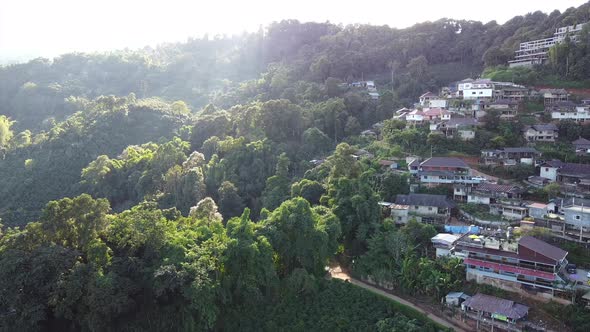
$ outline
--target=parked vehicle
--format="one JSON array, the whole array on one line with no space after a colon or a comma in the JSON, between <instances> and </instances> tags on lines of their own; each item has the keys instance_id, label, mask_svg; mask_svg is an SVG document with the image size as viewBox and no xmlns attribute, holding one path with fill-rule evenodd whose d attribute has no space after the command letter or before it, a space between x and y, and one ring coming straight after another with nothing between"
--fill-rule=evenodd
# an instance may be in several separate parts
<instances>
[{"instance_id":1,"label":"parked vehicle","mask_svg":"<svg viewBox=\"0 0 590 332\"><path fill-rule=\"evenodd\" d=\"M577 272L577 266L574 264L568 264L566 267L566 269L567 273L572 274L576 274Z\"/></svg>"}]
</instances>

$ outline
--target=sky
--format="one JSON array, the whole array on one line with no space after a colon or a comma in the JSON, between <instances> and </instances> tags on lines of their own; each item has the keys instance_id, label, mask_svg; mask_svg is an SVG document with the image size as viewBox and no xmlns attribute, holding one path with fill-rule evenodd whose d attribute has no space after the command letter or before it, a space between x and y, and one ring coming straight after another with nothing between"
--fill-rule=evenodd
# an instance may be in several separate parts
<instances>
[{"instance_id":1,"label":"sky","mask_svg":"<svg viewBox=\"0 0 590 332\"><path fill-rule=\"evenodd\" d=\"M419 0L402 1L390 0L293 0L287 1L273 0L142 0L0 0L0 60L25 59L41 56L50 57L69 52L89 52L128 48L134 49L169 42L185 41L190 37L199 37L206 33L210 35L223 34L237 34L247 31L257 31L260 26L284 19L296 19L300 21L330 22L338 24L367 23L402 28L424 21L433 21L443 17L487 22L493 20L502 23L516 15L521 15L538 10L550 12L556 9L560 11L583 4L587 0L495 0L491 2L468 0L429 1Z\"/></svg>"}]
</instances>

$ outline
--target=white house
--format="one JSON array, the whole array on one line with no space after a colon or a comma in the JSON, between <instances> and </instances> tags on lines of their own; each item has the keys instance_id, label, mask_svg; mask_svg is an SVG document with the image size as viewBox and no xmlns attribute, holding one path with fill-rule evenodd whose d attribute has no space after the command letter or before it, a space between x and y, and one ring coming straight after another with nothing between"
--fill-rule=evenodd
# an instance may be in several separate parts
<instances>
[{"instance_id":1,"label":"white house","mask_svg":"<svg viewBox=\"0 0 590 332\"><path fill-rule=\"evenodd\" d=\"M445 223L449 221L451 216L451 210L456 208L456 204L444 195L416 194L410 194L406 195L397 195L395 203L391 207L391 215L395 222L404 224L408 222L409 219L414 218L419 222L430 223Z\"/></svg>"},{"instance_id":2,"label":"white house","mask_svg":"<svg viewBox=\"0 0 590 332\"><path fill-rule=\"evenodd\" d=\"M537 124L539 125L525 126L523 130L525 139L529 142L555 142L558 136L558 128L553 124Z\"/></svg>"},{"instance_id":3,"label":"white house","mask_svg":"<svg viewBox=\"0 0 590 332\"><path fill-rule=\"evenodd\" d=\"M491 99L493 96L493 88L484 88L480 89L472 89L464 90L463 93L463 98L467 100L484 99Z\"/></svg>"},{"instance_id":4,"label":"white house","mask_svg":"<svg viewBox=\"0 0 590 332\"><path fill-rule=\"evenodd\" d=\"M584 122L590 120L590 107L579 106L572 110L552 111L551 114L552 119L557 120L573 120L579 122Z\"/></svg>"},{"instance_id":5,"label":"white house","mask_svg":"<svg viewBox=\"0 0 590 332\"><path fill-rule=\"evenodd\" d=\"M455 241L459 239L462 235L458 235L446 233L440 233L430 239L432 243L436 250L436 257L448 256L452 254L450 251Z\"/></svg>"},{"instance_id":6,"label":"white house","mask_svg":"<svg viewBox=\"0 0 590 332\"><path fill-rule=\"evenodd\" d=\"M544 178L548 179L554 182L557 180L558 170L562 167L564 163L558 160L551 160L553 161L548 161L541 165L540 168L540 176Z\"/></svg>"}]
</instances>

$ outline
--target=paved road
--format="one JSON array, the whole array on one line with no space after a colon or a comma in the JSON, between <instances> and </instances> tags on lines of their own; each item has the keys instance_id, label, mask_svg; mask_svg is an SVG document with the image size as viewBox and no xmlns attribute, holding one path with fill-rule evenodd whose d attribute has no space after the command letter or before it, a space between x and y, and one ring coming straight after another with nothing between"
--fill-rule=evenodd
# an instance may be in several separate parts
<instances>
[{"instance_id":1,"label":"paved road","mask_svg":"<svg viewBox=\"0 0 590 332\"><path fill-rule=\"evenodd\" d=\"M351 277L343 271L339 267L330 271L332 276L332 277L344 280L347 280L353 284L363 288L374 293L384 296L390 299L412 308L423 314L430 319L443 326L453 329L458 332L467 332L466 330L430 312L428 312L408 301L404 299L375 287L359 280Z\"/></svg>"}]
</instances>

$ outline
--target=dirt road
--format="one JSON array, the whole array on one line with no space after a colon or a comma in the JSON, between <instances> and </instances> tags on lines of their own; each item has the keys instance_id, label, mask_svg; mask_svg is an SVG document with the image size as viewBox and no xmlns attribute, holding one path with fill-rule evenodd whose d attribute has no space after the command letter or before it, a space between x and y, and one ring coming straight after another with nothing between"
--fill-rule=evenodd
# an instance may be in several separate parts
<instances>
[{"instance_id":1,"label":"dirt road","mask_svg":"<svg viewBox=\"0 0 590 332\"><path fill-rule=\"evenodd\" d=\"M347 280L351 283L367 290L376 294L383 296L407 306L412 308L417 311L423 314L430 319L443 326L453 329L458 332L467 332L465 329L432 313L425 310L404 299L392 294L375 287L364 282L351 277L346 272L342 271L340 267L336 267L330 270L332 277L338 279Z\"/></svg>"}]
</instances>

